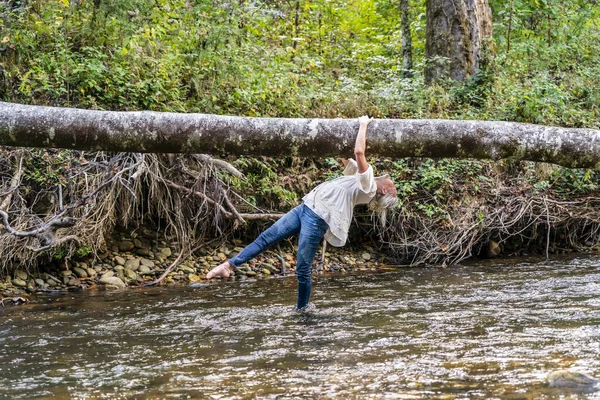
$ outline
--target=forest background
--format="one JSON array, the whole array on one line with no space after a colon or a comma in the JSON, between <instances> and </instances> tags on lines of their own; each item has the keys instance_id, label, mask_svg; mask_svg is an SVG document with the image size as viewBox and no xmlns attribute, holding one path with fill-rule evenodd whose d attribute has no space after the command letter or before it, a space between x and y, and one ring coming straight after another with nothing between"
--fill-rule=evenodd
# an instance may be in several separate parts
<instances>
[{"instance_id":1,"label":"forest background","mask_svg":"<svg viewBox=\"0 0 600 400\"><path fill-rule=\"evenodd\" d=\"M493 23L493 44L479 73L460 83L442 77L427 85L423 74L428 63L443 62L425 57L426 1L408 1L413 63L411 71L404 69L400 1L284 1L40 0L0 4L0 97L2 101L108 110L148 110L274 117L331 117L354 118L366 113L377 118L431 118L497 120L600 129L600 5L595 1L569 0L532 0L490 1ZM515 161L438 160L413 158L397 160L371 160L378 172L389 172L398 183L400 205L385 227L375 229L366 209L358 212L353 234L373 240L403 263L454 263L474 255L522 254L526 252L553 253L597 245L600 220L596 214L599 177L595 170L566 169L550 165ZM118 224L160 223L181 241L199 241L220 235L248 238L256 234L267 222L260 219L245 225L221 212L283 212L294 206L318 182L341 173L336 159L254 158L219 156L244 174L244 178L187 156L155 156L156 171L185 188L202 186L206 198L192 200L184 188L159 191L147 172L143 183L131 187L131 180L110 186L114 207L84 207L76 213L80 221L73 229L81 239L33 252L26 240L3 233L2 259L22 263L76 255L85 256L102 248L105 238ZM1 177L4 197L9 193L18 159L22 161L21 196L12 196L8 212L22 229L40 224L62 207L58 200L74 203L94 181L81 171L90 159L113 162L116 156L67 151L27 150L3 149ZM195 173L182 173L181 165L192 163ZM120 155L119 162L127 164L133 159Z\"/></svg>"}]
</instances>

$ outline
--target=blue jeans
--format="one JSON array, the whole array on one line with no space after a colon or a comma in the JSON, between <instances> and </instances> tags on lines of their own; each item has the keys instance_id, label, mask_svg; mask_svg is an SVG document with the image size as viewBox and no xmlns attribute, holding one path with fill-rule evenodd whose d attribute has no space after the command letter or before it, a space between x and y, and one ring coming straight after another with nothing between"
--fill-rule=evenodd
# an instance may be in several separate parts
<instances>
[{"instance_id":1,"label":"blue jeans","mask_svg":"<svg viewBox=\"0 0 600 400\"><path fill-rule=\"evenodd\" d=\"M303 203L290 211L265 231L261 233L257 239L246 247L236 256L229 260L230 265L236 268L242 264L247 262L278 242L299 233L298 251L296 269L296 273L298 281L298 292L297 311L308 305L311 289L311 269L313 260L320 243L328 227L327 223Z\"/></svg>"}]
</instances>

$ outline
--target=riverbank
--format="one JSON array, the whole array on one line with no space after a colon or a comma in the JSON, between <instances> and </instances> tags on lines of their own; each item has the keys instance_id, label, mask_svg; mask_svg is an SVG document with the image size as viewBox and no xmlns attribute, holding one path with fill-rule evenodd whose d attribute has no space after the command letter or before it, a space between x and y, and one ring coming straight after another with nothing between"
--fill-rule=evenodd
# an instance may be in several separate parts
<instances>
[{"instance_id":1,"label":"riverbank","mask_svg":"<svg viewBox=\"0 0 600 400\"><path fill-rule=\"evenodd\" d=\"M39 293L86 290L91 289L121 289L138 287L152 282L159 278L168 268L177 263L160 284L180 284L184 285L206 282L205 276L213 268L242 250L245 243L238 239L201 247L192 255L178 262L180 250L174 242L156 238L156 232L143 227L139 232L121 233L111 238L107 243L106 251L99 253L97 257L91 256L78 259L61 260L35 268L25 269L17 269L0 281L0 293L7 299ZM372 246L362 245L358 247L335 248L328 245L323 259L321 250L316 254L314 270L316 274L332 272L343 273L360 270L376 270L387 266L386 256L378 252ZM252 280L294 275L297 247L288 241L281 246L281 252L276 248L267 251L249 263L243 265L228 279L235 280Z\"/></svg>"}]
</instances>

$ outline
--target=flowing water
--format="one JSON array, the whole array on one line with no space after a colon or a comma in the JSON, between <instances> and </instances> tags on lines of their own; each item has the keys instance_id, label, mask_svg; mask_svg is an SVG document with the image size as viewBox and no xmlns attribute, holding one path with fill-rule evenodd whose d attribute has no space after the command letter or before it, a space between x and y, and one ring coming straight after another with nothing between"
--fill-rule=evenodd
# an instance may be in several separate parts
<instances>
[{"instance_id":1,"label":"flowing water","mask_svg":"<svg viewBox=\"0 0 600 400\"><path fill-rule=\"evenodd\" d=\"M548 372L568 368L600 376L600 258L581 258L565 260L478 264L448 268L412 269L315 277L313 299L317 309L302 315L290 313L295 297L295 278L247 282L224 282L198 287L175 287L142 290L100 291L35 297L35 303L0 309L0 399L38 398L67 399L87 398L160 399L164 398L267 399L300 398L400 398L600 398L598 391L548 388L544 381Z\"/></svg>"}]
</instances>

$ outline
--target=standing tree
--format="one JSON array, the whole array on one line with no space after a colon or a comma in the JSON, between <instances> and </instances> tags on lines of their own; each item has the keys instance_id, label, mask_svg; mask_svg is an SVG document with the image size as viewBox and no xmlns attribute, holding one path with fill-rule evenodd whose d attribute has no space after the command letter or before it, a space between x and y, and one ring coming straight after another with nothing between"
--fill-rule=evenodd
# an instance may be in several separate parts
<instances>
[{"instance_id":1,"label":"standing tree","mask_svg":"<svg viewBox=\"0 0 600 400\"><path fill-rule=\"evenodd\" d=\"M425 70L425 80L429 83L440 77L447 77L457 81L462 81L472 76L477 72L487 44L491 44L492 28L492 17L490 8L487 0L426 0L426 56L429 60L429 64Z\"/></svg>"},{"instance_id":2,"label":"standing tree","mask_svg":"<svg viewBox=\"0 0 600 400\"><path fill-rule=\"evenodd\" d=\"M401 18L402 38L403 71L403 78L411 78L412 76L413 63L412 54L412 39L410 29L409 6L409 0L401 0L400 3Z\"/></svg>"}]
</instances>

